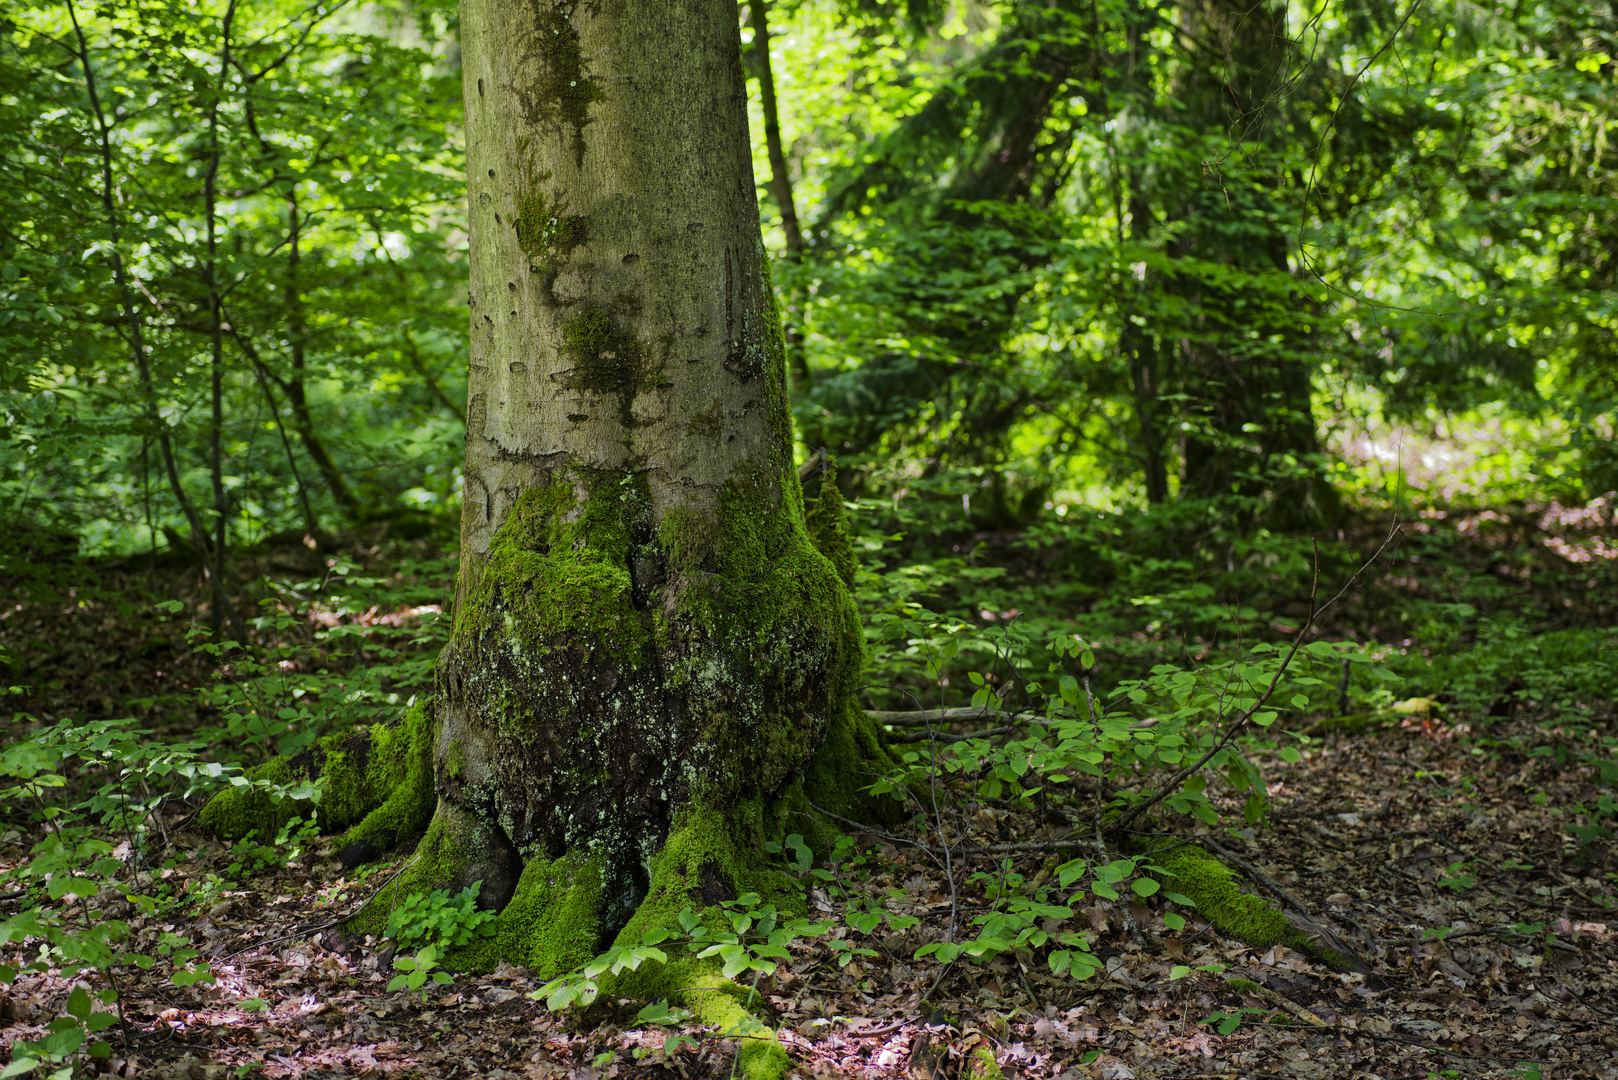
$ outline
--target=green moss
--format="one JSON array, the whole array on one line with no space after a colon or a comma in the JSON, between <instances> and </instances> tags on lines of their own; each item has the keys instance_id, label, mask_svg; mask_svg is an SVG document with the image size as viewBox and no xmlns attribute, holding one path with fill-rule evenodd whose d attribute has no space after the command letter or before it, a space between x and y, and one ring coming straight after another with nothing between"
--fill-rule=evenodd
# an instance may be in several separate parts
<instances>
[{"instance_id":1,"label":"green moss","mask_svg":"<svg viewBox=\"0 0 1618 1080\"><path fill-rule=\"evenodd\" d=\"M1316 944L1277 910L1271 907L1261 898L1244 892L1237 886L1232 871L1216 858L1194 844L1188 844L1154 855L1149 847L1143 850L1152 863L1162 867L1172 879L1164 884L1192 899L1198 911L1224 935L1235 938L1254 949L1267 949L1279 944L1325 963L1338 970L1352 970L1354 966L1350 959Z\"/></svg>"},{"instance_id":2,"label":"green moss","mask_svg":"<svg viewBox=\"0 0 1618 1080\"><path fill-rule=\"evenodd\" d=\"M435 732L428 703L424 698L411 707L401 724L376 724L361 731L325 737L307 752L291 758L277 758L249 772L249 778L284 784L320 777L324 788L315 819L326 834L350 829L348 841L360 840L384 848L427 827L435 804L431 757ZM258 789L233 787L219 793L204 809L200 818L205 828L225 838L238 839L256 832L261 839L271 838L294 816L307 811L307 804L289 800L273 801L268 793Z\"/></svg>"},{"instance_id":3,"label":"green moss","mask_svg":"<svg viewBox=\"0 0 1618 1080\"><path fill-rule=\"evenodd\" d=\"M780 910L800 915L805 909L801 889L791 877L755 861L753 853L762 854L762 813L757 800L728 815L701 809L686 810L653 863L651 890L617 940L619 944L639 942L650 928L680 930L680 912L691 907L709 925L724 917L719 902L737 896L730 886L757 893ZM601 858L572 853L557 859L533 858L526 863L514 897L497 919L495 936L454 951L445 959L454 967L490 971L502 960L526 965L537 978L549 979L575 969L602 950L601 925L604 898ZM667 965L644 964L640 969L602 978L602 993L650 1000L667 999L692 1010L698 1021L740 1038L740 1072L759 1078L780 1076L791 1063L773 1032L751 1021L750 992L721 975L710 961L674 956ZM423 857L348 925L354 932L378 934L385 928L394 893L401 897L451 881L466 865L459 846L438 822L422 843Z\"/></svg>"},{"instance_id":4,"label":"green moss","mask_svg":"<svg viewBox=\"0 0 1618 1080\"><path fill-rule=\"evenodd\" d=\"M307 805L288 800L273 801L269 793L259 789L247 787L229 787L214 796L200 813L200 822L205 829L225 839L240 839L256 835L260 839L269 840L295 815L306 811ZM282 785L289 785L307 779L307 775L298 775L283 758L276 758L247 772L247 779Z\"/></svg>"},{"instance_id":5,"label":"green moss","mask_svg":"<svg viewBox=\"0 0 1618 1080\"><path fill-rule=\"evenodd\" d=\"M398 902L415 893L427 893L459 882L468 863L468 838L455 824L456 818L440 814L434 816L411 861L400 874L344 924L344 929L356 935L383 935L391 913Z\"/></svg>"},{"instance_id":6,"label":"green moss","mask_svg":"<svg viewBox=\"0 0 1618 1080\"><path fill-rule=\"evenodd\" d=\"M759 1022L749 1008L749 992L718 973L708 962L692 959L678 959L661 966L643 965L641 969L609 981L611 994L646 1000L668 1000L691 1010L697 1023L708 1025L738 1041L737 1074L755 1080L779 1080L792 1066L792 1061L773 1030Z\"/></svg>"},{"instance_id":7,"label":"green moss","mask_svg":"<svg viewBox=\"0 0 1618 1080\"><path fill-rule=\"evenodd\" d=\"M1309 725L1305 733L1309 735L1321 735L1330 733L1357 734L1374 728L1387 727L1389 722L1387 717L1378 713L1358 713L1334 717L1323 718Z\"/></svg>"},{"instance_id":8,"label":"green moss","mask_svg":"<svg viewBox=\"0 0 1618 1080\"><path fill-rule=\"evenodd\" d=\"M663 366L655 361L650 350L632 334L622 328L610 310L600 305L589 305L569 316L562 325L563 345L561 352L571 365L562 384L573 391L617 397L620 421L626 428L635 426L633 404L637 396L656 387L662 378Z\"/></svg>"},{"instance_id":9,"label":"green moss","mask_svg":"<svg viewBox=\"0 0 1618 1080\"><path fill-rule=\"evenodd\" d=\"M1295 944L1293 939L1306 942L1302 935L1277 911L1260 898L1240 891L1228 867L1195 845L1184 845L1162 853L1150 855L1150 861L1164 869L1173 880L1166 885L1192 899L1198 911L1223 934L1234 937L1253 948L1266 949L1279 943L1305 951L1305 946Z\"/></svg>"},{"instance_id":10,"label":"green moss","mask_svg":"<svg viewBox=\"0 0 1618 1080\"><path fill-rule=\"evenodd\" d=\"M455 643L473 656L494 637L514 637L512 653L528 662L542 659L555 649L587 641L637 665L650 636L649 619L632 605L633 582L628 568L634 520L646 513L645 479L636 475L584 474L582 481L590 496L580 508L573 483L566 479L522 492L491 544L475 589L456 616Z\"/></svg>"},{"instance_id":11,"label":"green moss","mask_svg":"<svg viewBox=\"0 0 1618 1080\"><path fill-rule=\"evenodd\" d=\"M689 907L718 919L718 904L746 892L755 892L779 910L801 914L804 909L802 890L788 874L764 865L762 801L749 799L726 815L699 805L686 808L659 853L653 858L650 890L618 937L619 944L638 941L652 928L678 929L680 912Z\"/></svg>"},{"instance_id":12,"label":"green moss","mask_svg":"<svg viewBox=\"0 0 1618 1080\"><path fill-rule=\"evenodd\" d=\"M1389 704L1387 711L1398 716L1416 717L1423 719L1440 719L1446 715L1445 705L1435 699L1416 697Z\"/></svg>"},{"instance_id":13,"label":"green moss","mask_svg":"<svg viewBox=\"0 0 1618 1080\"><path fill-rule=\"evenodd\" d=\"M516 210L512 222L519 247L529 259L531 272L544 275L544 286L548 294L562 268L574 250L589 239L589 223L587 217L567 214L567 202L556 190L547 191L544 186L552 175L524 164L516 186ZM519 158L526 155L526 147L519 149Z\"/></svg>"},{"instance_id":14,"label":"green moss","mask_svg":"<svg viewBox=\"0 0 1618 1080\"><path fill-rule=\"evenodd\" d=\"M1243 993L1256 995L1260 993L1260 987L1258 983L1252 980L1239 978L1227 979L1227 985L1234 990Z\"/></svg>"},{"instance_id":15,"label":"green moss","mask_svg":"<svg viewBox=\"0 0 1618 1080\"><path fill-rule=\"evenodd\" d=\"M675 603L673 617L663 616L659 638L701 636L710 643L697 650L674 649L666 672L671 685L691 687L696 701L708 703L708 714L697 717L703 739L724 769L703 777L697 796L708 805L727 806L748 791L780 792L810 767L810 749L832 736L854 694L864 662L863 638L854 604L831 563L811 542L802 521L796 481L779 493L743 474L730 480L720 491L716 512L687 508L666 514L656 533L666 561ZM731 656L749 656L748 671L732 670L726 661ZM852 747L850 739L839 737L832 752Z\"/></svg>"},{"instance_id":16,"label":"green moss","mask_svg":"<svg viewBox=\"0 0 1618 1080\"><path fill-rule=\"evenodd\" d=\"M602 888L600 860L571 854L555 859L532 858L525 865L514 896L497 918L496 934L450 954L446 961L455 966L481 971L493 970L502 959L527 966L536 977L547 980L573 970L597 954L601 950L600 923Z\"/></svg>"},{"instance_id":17,"label":"green moss","mask_svg":"<svg viewBox=\"0 0 1618 1080\"><path fill-rule=\"evenodd\" d=\"M559 133L571 128L576 162L582 165L585 147L583 130L591 121L588 107L605 99L604 80L589 73L581 48L580 37L568 18L577 4L560 0L530 0L535 28L526 45L525 59L532 62L524 67L536 73L527 84L513 87L525 120L532 124L551 128Z\"/></svg>"},{"instance_id":18,"label":"green moss","mask_svg":"<svg viewBox=\"0 0 1618 1080\"><path fill-rule=\"evenodd\" d=\"M970 1051L962 1076L975 1080L1001 1080L1004 1074L996 1059L992 1045L986 1042L980 1042Z\"/></svg>"},{"instance_id":19,"label":"green moss","mask_svg":"<svg viewBox=\"0 0 1618 1080\"><path fill-rule=\"evenodd\" d=\"M365 792L363 800L356 800L349 809L350 819L359 818L345 838L345 843L363 842L387 850L401 840L423 832L431 822L436 804L432 759L437 730L428 700L424 697L411 706L402 724L396 727L377 725L371 728L370 760L363 785L353 790ZM385 796L379 805L374 801L379 794Z\"/></svg>"},{"instance_id":20,"label":"green moss","mask_svg":"<svg viewBox=\"0 0 1618 1080\"><path fill-rule=\"evenodd\" d=\"M680 912L690 907L708 925L725 918L719 902L736 897L729 887L733 882L743 893L754 892L781 911L801 915L805 909L803 892L792 877L762 864L762 805L755 799L727 815L699 807L688 809L653 862L651 891L616 940L619 945L638 942L653 928L680 930ZM646 965L612 980L611 993L648 1000L668 999L692 1010L697 1020L740 1039L738 1069L744 1076L779 1077L791 1063L773 1032L752 1020L751 992L719 974L710 962L693 959L673 959L666 965Z\"/></svg>"},{"instance_id":21,"label":"green moss","mask_svg":"<svg viewBox=\"0 0 1618 1080\"><path fill-rule=\"evenodd\" d=\"M820 808L872 824L891 824L903 817L902 803L890 797L873 795L863 790L896 764L882 746L880 728L851 697L828 729L826 737L803 777L802 786L807 798Z\"/></svg>"},{"instance_id":22,"label":"green moss","mask_svg":"<svg viewBox=\"0 0 1618 1080\"><path fill-rule=\"evenodd\" d=\"M807 512L807 527L814 544L832 563L846 587L853 588L857 565L849 530L849 525L841 492L836 483L835 463L828 456L820 489L814 504Z\"/></svg>"}]
</instances>

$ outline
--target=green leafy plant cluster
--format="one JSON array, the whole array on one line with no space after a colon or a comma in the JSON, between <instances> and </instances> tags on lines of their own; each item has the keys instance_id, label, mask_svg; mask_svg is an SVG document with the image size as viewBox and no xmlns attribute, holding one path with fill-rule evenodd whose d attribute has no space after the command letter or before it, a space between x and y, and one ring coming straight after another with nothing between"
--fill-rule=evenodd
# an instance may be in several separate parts
<instances>
[{"instance_id":1,"label":"green leafy plant cluster","mask_svg":"<svg viewBox=\"0 0 1618 1080\"><path fill-rule=\"evenodd\" d=\"M601 993L602 977L640 969L645 963L668 964L671 951L714 962L726 979L735 979L751 971L756 978L775 972L779 961L788 958L792 941L824 935L830 927L824 923L783 913L756 893L746 893L734 900L699 912L688 906L678 916L678 928L652 927L636 941L620 943L577 969L550 982L528 995L554 1011L591 1005Z\"/></svg>"},{"instance_id":2,"label":"green leafy plant cluster","mask_svg":"<svg viewBox=\"0 0 1618 1080\"><path fill-rule=\"evenodd\" d=\"M439 958L439 947L432 945L425 945L413 954L396 956L392 964L399 973L389 983L387 988L390 993L401 990L426 993L424 988L429 980L438 985L450 985L454 978L445 971L437 969Z\"/></svg>"},{"instance_id":3,"label":"green leafy plant cluster","mask_svg":"<svg viewBox=\"0 0 1618 1080\"><path fill-rule=\"evenodd\" d=\"M188 987L214 980L189 940L166 930L149 949L129 948L130 924L108 912L107 905L121 903L147 917L167 913L183 903L207 898L192 892L179 897L166 891L159 874L142 868L155 862L164 844L161 809L168 801L199 796L223 784L258 785L274 799L315 800L320 793L317 785L281 786L245 779L238 768L202 760L198 743L163 744L131 719L57 722L0 749L0 797L40 831L27 859L0 875L0 882L22 892L19 911L0 922L0 945L19 947L34 957L20 964L0 964L0 983L10 985L23 971L51 971L69 979L85 975L105 984L92 1000L81 987L69 996L67 1015L53 1022L50 1036L36 1043L18 1043L9 1076L25 1070L23 1062L58 1064L70 1072L76 1055L104 1058L111 1050L96 1034L111 1026L115 1014L96 1010L96 1003L120 1008L120 972L166 966L172 986ZM32 718L16 715L13 724L25 730ZM129 854L119 854L118 837Z\"/></svg>"},{"instance_id":4,"label":"green leafy plant cluster","mask_svg":"<svg viewBox=\"0 0 1618 1080\"><path fill-rule=\"evenodd\" d=\"M492 936L495 931L496 912L477 909L476 904L482 884L481 879L453 895L447 890L435 890L429 893L414 893L401 900L390 914L384 935L395 940L400 948L405 949L421 945L443 955L451 949L468 945L480 937Z\"/></svg>"},{"instance_id":5,"label":"green leafy plant cluster","mask_svg":"<svg viewBox=\"0 0 1618 1080\"><path fill-rule=\"evenodd\" d=\"M66 1015L50 1022L48 1026L50 1034L38 1041L18 1040L12 1043L12 1060L0 1073L0 1080L29 1073L41 1066L59 1066L48 1074L52 1080L69 1080L75 1073L74 1059L81 1054L93 1061L105 1061L111 1057L112 1045L97 1035L118 1023L118 1016L96 1006L114 1003L117 997L110 989L94 997L81 986L74 986L65 1005Z\"/></svg>"}]
</instances>

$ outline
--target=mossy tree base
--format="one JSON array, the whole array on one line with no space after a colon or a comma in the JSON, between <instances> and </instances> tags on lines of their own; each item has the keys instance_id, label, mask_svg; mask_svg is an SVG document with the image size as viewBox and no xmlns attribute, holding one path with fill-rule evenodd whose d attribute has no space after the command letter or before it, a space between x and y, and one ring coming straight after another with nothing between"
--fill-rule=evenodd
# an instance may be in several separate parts
<instances>
[{"instance_id":1,"label":"mossy tree base","mask_svg":"<svg viewBox=\"0 0 1618 1080\"><path fill-rule=\"evenodd\" d=\"M490 971L501 961L522 965L543 979L563 975L616 944L637 944L653 929L676 931L686 908L714 926L723 903L754 892L782 912L803 913L805 897L793 878L766 863L765 844L796 832L820 847L835 833L813 809L891 822L899 805L861 790L891 766L875 722L856 705L854 692L864 660L861 631L839 566L812 542L795 486L776 501L744 482L726 486L712 511L669 514L654 528L645 491L634 475L562 474L551 484L521 495L477 572L463 578L454 637L440 660L433 745L438 807L410 866L347 925L351 933L380 935L398 898L482 881L478 906L498 912L494 934L445 958L453 968ZM775 1037L749 1020L748 994L713 966L674 949L669 963L621 973L603 993L676 1002L722 1033L741 1033L741 1066L750 1076L779 1076L788 1061ZM840 496L825 486L815 539L847 545Z\"/></svg>"}]
</instances>

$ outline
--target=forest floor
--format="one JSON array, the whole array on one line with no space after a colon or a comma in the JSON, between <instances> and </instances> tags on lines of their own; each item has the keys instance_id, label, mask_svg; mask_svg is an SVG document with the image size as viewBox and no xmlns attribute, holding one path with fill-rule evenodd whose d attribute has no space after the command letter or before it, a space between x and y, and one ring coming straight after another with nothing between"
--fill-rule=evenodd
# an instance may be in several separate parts
<instances>
[{"instance_id":1,"label":"forest floor","mask_svg":"<svg viewBox=\"0 0 1618 1080\"><path fill-rule=\"evenodd\" d=\"M919 924L862 936L834 917L830 935L796 942L791 959L757 984L802 1075L943 1080L970 1075L976 1048L988 1047L1006 1076L1077 1078L1309 1077L1336 1078L1522 1077L1561 1080L1618 1079L1618 917L1609 844L1576 842L1567 829L1575 813L1602 795L1595 770L1546 751L1546 718L1526 713L1487 721L1419 719L1317 741L1295 762L1263 758L1272 811L1262 825L1200 838L1242 873L1244 887L1327 928L1366 960L1369 972L1338 973L1283 948L1252 950L1195 918L1173 931L1155 905L1098 905L1073 912L1106 971L1084 981L1056 977L1037 958L1008 953L990 962L914 960L915 949L990 909L966 872L996 870L981 845L1055 839L1054 828L1003 806L977 803L920 826L956 836L955 885L910 834L862 834L833 875L845 898L833 904L823 878L808 891L812 909L831 916L851 897ZM176 899L159 914L142 916L113 892L89 901L91 912L126 920L136 950L154 950L165 933L191 941L217 981L179 989L159 966L119 973L128 1044L113 1030L112 1075L199 1080L232 1077L729 1077L735 1044L707 1032L663 1046L680 1028L637 1021L635 1003L594 1009L588 1026L529 997L539 984L522 969L454 977L426 993L391 992L388 943L348 940L335 924L387 881L402 861L343 872L327 838L268 849L224 845L186 826L195 808L173 803L162 810L170 848L140 888ZM143 612L103 601L12 604L0 626L8 643L27 640L29 668L54 667L54 689L28 703L42 717L108 715L157 680L171 687L203 680L207 670ZM72 984L51 972L21 974L0 999L0 1039L39 1040L62 1013ZM18 814L0 821L0 869L23 862L37 836ZM835 940L864 951L842 967ZM16 911L14 894L0 898L0 917Z\"/></svg>"}]
</instances>

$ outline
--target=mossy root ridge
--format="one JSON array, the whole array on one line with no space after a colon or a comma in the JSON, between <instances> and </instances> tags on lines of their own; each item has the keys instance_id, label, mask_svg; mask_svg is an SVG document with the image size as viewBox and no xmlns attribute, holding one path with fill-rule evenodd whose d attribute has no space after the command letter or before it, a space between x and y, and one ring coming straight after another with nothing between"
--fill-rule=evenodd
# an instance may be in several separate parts
<instances>
[{"instance_id":1,"label":"mossy root ridge","mask_svg":"<svg viewBox=\"0 0 1618 1080\"><path fill-rule=\"evenodd\" d=\"M1355 970L1355 964L1350 958L1317 943L1291 923L1282 912L1272 907L1261 898L1245 892L1237 885L1232 870L1216 857L1193 843L1158 852L1162 843L1141 846L1140 850L1152 864L1162 867L1170 880L1165 883L1194 902L1199 913L1210 921L1222 934L1234 938L1255 949L1267 949L1281 944L1339 971Z\"/></svg>"},{"instance_id":2,"label":"mossy root ridge","mask_svg":"<svg viewBox=\"0 0 1618 1080\"><path fill-rule=\"evenodd\" d=\"M315 815L323 833L347 832L344 861L352 865L423 831L431 820L435 804L432 755L435 732L429 702L418 699L402 720L321 738L310 750L288 758L276 758L250 771L247 778L283 784L324 779L324 789ZM227 840L255 835L267 841L303 809L289 798L275 801L261 787L230 787L212 798L199 817L204 827Z\"/></svg>"},{"instance_id":3,"label":"mossy root ridge","mask_svg":"<svg viewBox=\"0 0 1618 1080\"><path fill-rule=\"evenodd\" d=\"M802 886L785 872L752 862L746 853L757 850L772 815L756 802L738 814L725 815L698 807L684 813L653 863L651 890L614 942L621 945L637 943L654 929L679 932L681 913L690 908L706 926L723 925L725 915L719 904L736 897L731 882L743 893L757 893L765 903L797 916L807 910ZM698 1021L738 1040L738 1074L757 1080L778 1080L793 1064L774 1033L750 1007L754 994L721 974L715 961L671 955L671 962L623 972L605 987L606 992L651 1001L666 999L691 1010Z\"/></svg>"}]
</instances>

